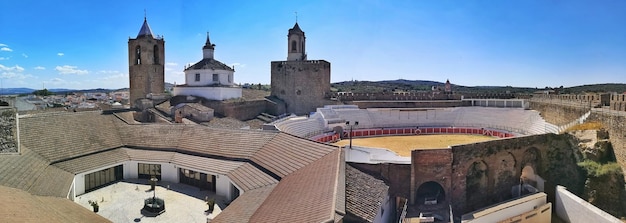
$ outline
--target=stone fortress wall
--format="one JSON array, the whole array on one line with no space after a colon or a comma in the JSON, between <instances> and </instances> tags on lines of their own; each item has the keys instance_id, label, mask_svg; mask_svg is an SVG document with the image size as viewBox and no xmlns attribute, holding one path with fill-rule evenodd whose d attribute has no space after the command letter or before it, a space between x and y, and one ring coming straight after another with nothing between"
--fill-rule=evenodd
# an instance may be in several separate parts
<instances>
[{"instance_id":1,"label":"stone fortress wall","mask_svg":"<svg viewBox=\"0 0 626 223\"><path fill-rule=\"evenodd\" d=\"M305 61L275 61L271 62L271 96L275 96L284 102L285 109L287 113L294 113L298 115L303 115L314 111L319 107L323 107L326 103L326 95L330 93L330 79L331 67L330 63L324 60L307 60Z\"/></svg>"},{"instance_id":2,"label":"stone fortress wall","mask_svg":"<svg viewBox=\"0 0 626 223\"><path fill-rule=\"evenodd\" d=\"M17 109L13 107L6 107L2 106L0 109L0 153L15 153L19 152L18 139L18 128Z\"/></svg>"}]
</instances>

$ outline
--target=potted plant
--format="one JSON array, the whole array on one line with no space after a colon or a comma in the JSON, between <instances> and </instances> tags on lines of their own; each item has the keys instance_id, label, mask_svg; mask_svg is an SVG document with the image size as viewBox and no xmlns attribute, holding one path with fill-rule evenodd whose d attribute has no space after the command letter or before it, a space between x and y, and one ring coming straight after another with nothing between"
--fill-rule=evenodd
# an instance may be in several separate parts
<instances>
[{"instance_id":1,"label":"potted plant","mask_svg":"<svg viewBox=\"0 0 626 223\"><path fill-rule=\"evenodd\" d=\"M88 202L93 208L93 210L96 214L99 210L99 206L97 201L95 201L89 200Z\"/></svg>"},{"instance_id":2,"label":"potted plant","mask_svg":"<svg viewBox=\"0 0 626 223\"><path fill-rule=\"evenodd\" d=\"M207 199L206 204L207 202L208 208L207 212L210 213L212 213L214 209L215 202L214 198L209 198L211 199Z\"/></svg>"}]
</instances>

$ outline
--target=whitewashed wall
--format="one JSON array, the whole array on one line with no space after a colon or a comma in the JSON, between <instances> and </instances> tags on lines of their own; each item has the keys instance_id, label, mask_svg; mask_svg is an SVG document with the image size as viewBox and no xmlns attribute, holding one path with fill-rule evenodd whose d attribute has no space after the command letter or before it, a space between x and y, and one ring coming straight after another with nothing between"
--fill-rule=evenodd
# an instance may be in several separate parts
<instances>
[{"instance_id":1,"label":"whitewashed wall","mask_svg":"<svg viewBox=\"0 0 626 223\"><path fill-rule=\"evenodd\" d=\"M234 87L189 87L177 86L173 88L172 95L175 96L181 95L190 96L198 96L203 97L210 100L225 100L235 98L240 98L242 95L242 89Z\"/></svg>"}]
</instances>

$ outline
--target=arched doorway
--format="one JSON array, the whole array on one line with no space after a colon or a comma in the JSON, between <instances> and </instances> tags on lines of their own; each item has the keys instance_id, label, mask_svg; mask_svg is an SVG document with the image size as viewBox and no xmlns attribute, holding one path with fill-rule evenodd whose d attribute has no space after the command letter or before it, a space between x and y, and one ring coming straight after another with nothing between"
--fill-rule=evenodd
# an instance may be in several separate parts
<instances>
[{"instance_id":1,"label":"arched doorway","mask_svg":"<svg viewBox=\"0 0 626 223\"><path fill-rule=\"evenodd\" d=\"M432 205L439 204L445 201L445 191L443 187L438 183L434 181L429 181L420 185L417 190L416 195L416 204L421 205L425 204L428 205Z\"/></svg>"}]
</instances>

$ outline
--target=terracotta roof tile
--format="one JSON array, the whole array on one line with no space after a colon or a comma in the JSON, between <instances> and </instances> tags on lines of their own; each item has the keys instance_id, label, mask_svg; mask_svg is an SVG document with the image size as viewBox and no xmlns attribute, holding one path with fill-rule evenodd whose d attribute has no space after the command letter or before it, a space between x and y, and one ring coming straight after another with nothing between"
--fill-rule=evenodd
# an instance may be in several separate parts
<instances>
[{"instance_id":1,"label":"terracotta roof tile","mask_svg":"<svg viewBox=\"0 0 626 223\"><path fill-rule=\"evenodd\" d=\"M250 222L321 222L334 221L336 210L336 198L338 179L338 174L340 167L341 150L337 149L323 157L300 169L290 174L281 180L271 193L250 219Z\"/></svg>"},{"instance_id":2,"label":"terracotta roof tile","mask_svg":"<svg viewBox=\"0 0 626 223\"><path fill-rule=\"evenodd\" d=\"M279 181L261 171L249 163L245 163L234 170L228 173L228 177L233 181L233 183L242 188L242 190L246 191L273 184L277 183Z\"/></svg>"},{"instance_id":3,"label":"terracotta roof tile","mask_svg":"<svg viewBox=\"0 0 626 223\"><path fill-rule=\"evenodd\" d=\"M388 195L389 186L384 183L385 182L376 178L348 165L346 165L346 194L345 192L346 200L346 212L360 219L365 222L373 222L385 199Z\"/></svg>"},{"instance_id":4,"label":"terracotta roof tile","mask_svg":"<svg viewBox=\"0 0 626 223\"><path fill-rule=\"evenodd\" d=\"M60 197L65 198L69 194L70 188L74 179L74 174L65 171L59 168L52 166L47 166L36 179L36 180L31 186L28 191L32 194L36 195Z\"/></svg>"},{"instance_id":5,"label":"terracotta roof tile","mask_svg":"<svg viewBox=\"0 0 626 223\"><path fill-rule=\"evenodd\" d=\"M27 191L46 168L48 165L47 161L42 157L37 154L26 147L22 145L20 154L11 155L7 154L0 155L0 185L11 187Z\"/></svg>"},{"instance_id":6,"label":"terracotta roof tile","mask_svg":"<svg viewBox=\"0 0 626 223\"><path fill-rule=\"evenodd\" d=\"M272 132L266 132L255 130L242 130L220 129L215 129L202 126L186 126L180 139L178 149L181 150L231 158L241 158L246 159L250 157L265 144L273 138L278 133Z\"/></svg>"},{"instance_id":7,"label":"terracotta roof tile","mask_svg":"<svg viewBox=\"0 0 626 223\"><path fill-rule=\"evenodd\" d=\"M53 223L76 222L110 222L110 221L67 199L61 198L35 196L21 190L0 186L0 197L2 197L2 202L0 202L0 219L4 222L49 222Z\"/></svg>"},{"instance_id":8,"label":"terracotta roof tile","mask_svg":"<svg viewBox=\"0 0 626 223\"><path fill-rule=\"evenodd\" d=\"M212 174L226 174L232 171L243 164L243 162L215 159L197 156L175 153L171 161L173 163L180 167L187 168L191 168L197 170L206 172Z\"/></svg>"},{"instance_id":9,"label":"terracotta roof tile","mask_svg":"<svg viewBox=\"0 0 626 223\"><path fill-rule=\"evenodd\" d=\"M62 113L52 113L48 114L44 113L20 118L20 123L19 127L21 144L28 147L45 158L52 162L79 156L84 154L121 146L122 142L113 122L116 116L108 115L102 115L98 112Z\"/></svg>"},{"instance_id":10,"label":"terracotta roof tile","mask_svg":"<svg viewBox=\"0 0 626 223\"><path fill-rule=\"evenodd\" d=\"M129 160L129 157L125 150L118 149L111 150L77 158L53 164L56 166L68 172L76 174L100 168L106 166L111 165L125 161Z\"/></svg>"},{"instance_id":11,"label":"terracotta roof tile","mask_svg":"<svg viewBox=\"0 0 626 223\"><path fill-rule=\"evenodd\" d=\"M331 152L337 148L335 147L291 136L284 133L279 133L274 139L263 146L251 159L251 160L278 175L279 177L283 177Z\"/></svg>"},{"instance_id":12,"label":"terracotta roof tile","mask_svg":"<svg viewBox=\"0 0 626 223\"><path fill-rule=\"evenodd\" d=\"M251 222L250 218L277 185L273 184L267 186L248 191L244 193L235 200L225 209L210 222L218 223L242 223Z\"/></svg>"}]
</instances>

